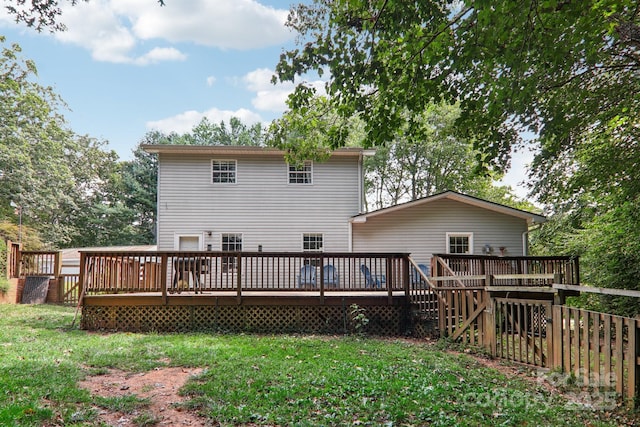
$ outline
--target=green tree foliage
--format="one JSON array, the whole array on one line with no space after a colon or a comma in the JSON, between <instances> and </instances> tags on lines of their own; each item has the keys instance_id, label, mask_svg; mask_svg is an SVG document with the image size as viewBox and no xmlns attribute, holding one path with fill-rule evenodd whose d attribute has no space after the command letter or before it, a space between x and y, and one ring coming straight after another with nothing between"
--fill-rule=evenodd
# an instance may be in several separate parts
<instances>
[{"instance_id":1,"label":"green tree foliage","mask_svg":"<svg viewBox=\"0 0 640 427\"><path fill-rule=\"evenodd\" d=\"M428 0L410 3L399 1L317 0L311 4L293 7L287 24L300 34L299 47L282 54L277 69L277 79L286 81L313 71L328 75L326 90L337 111L345 117L358 111L364 121L370 145L379 145L394 138L398 129L406 125L405 111L423 111L429 102L443 100L460 105L461 113L455 124L457 134L470 139L478 151L477 160L486 167L499 169L508 164L510 149L518 146L525 131L535 135L536 158L533 164L533 193L554 215L551 221L536 233L539 252L581 254L583 280L590 285L638 288L634 243L640 241L636 212L640 211L640 122L640 9L636 0L529 1ZM294 94L290 105L295 109L306 106L315 90L302 82Z\"/></svg>"},{"instance_id":2,"label":"green tree foliage","mask_svg":"<svg viewBox=\"0 0 640 427\"><path fill-rule=\"evenodd\" d=\"M475 157L470 143L455 136L454 129L455 120L459 115L459 109L455 106L443 104L437 105L431 104L423 113L413 115L406 119L407 124L398 131L392 142L376 150L376 154L365 161L368 200L372 200L375 208L385 207L405 201L413 200L447 190L453 190L484 197L492 185L493 177L477 175L474 171Z\"/></svg>"},{"instance_id":3,"label":"green tree foliage","mask_svg":"<svg viewBox=\"0 0 640 427\"><path fill-rule=\"evenodd\" d=\"M63 31L67 28L61 23L58 20L62 13L59 0L14 0L13 2L6 4L5 8L7 12L15 17L16 22L21 22L35 29L39 32L47 29L51 31ZM78 0L65 0L69 4L74 5L78 3Z\"/></svg>"},{"instance_id":4,"label":"green tree foliage","mask_svg":"<svg viewBox=\"0 0 640 427\"><path fill-rule=\"evenodd\" d=\"M78 136L68 129L60 111L65 105L51 88L41 86L35 80L37 76L35 64L31 61L20 59L20 46L13 45L9 47L3 47L0 60L0 214L11 219L12 203L22 206L22 224L38 230L43 240L54 246L61 247L81 242L92 241L89 237L93 230L89 216L106 207L111 208L117 205L110 187L117 172L117 155L112 151L104 151L105 142L86 136Z\"/></svg>"},{"instance_id":5,"label":"green tree foliage","mask_svg":"<svg viewBox=\"0 0 640 427\"><path fill-rule=\"evenodd\" d=\"M319 96L310 99L308 104L300 106L287 112L279 119L273 121L268 131L267 143L286 152L286 159L289 163L296 164L308 159L326 160L333 150L343 145L352 146L362 146L364 139L364 134L362 130L362 123L357 116L341 117L335 112L332 105L326 97Z\"/></svg>"},{"instance_id":6,"label":"green tree foliage","mask_svg":"<svg viewBox=\"0 0 640 427\"><path fill-rule=\"evenodd\" d=\"M223 120L218 124L212 123L205 117L188 133L178 136L174 134L166 137L161 143L196 145L229 145L252 146L260 146L264 144L264 131L260 123L256 123L250 126L245 124L237 117L231 117L229 121L228 126Z\"/></svg>"},{"instance_id":7,"label":"green tree foliage","mask_svg":"<svg viewBox=\"0 0 640 427\"><path fill-rule=\"evenodd\" d=\"M545 155L556 156L579 144L584 132L603 133L613 119L617 121L619 135L628 134L635 125L640 110L640 51L637 1L631 0L546 1L530 0L519 2L508 0L427 0L409 3L398 0L377 0L364 2L357 0L317 0L310 5L298 5L291 10L287 25L300 34L299 47L282 54L276 70L278 80L286 81L313 71L329 75L326 90L337 111L346 118L358 111L366 124L369 144L379 145L391 140L405 122L403 115L406 110L417 112L424 111L430 102L443 99L450 103L459 103L461 111L456 127L464 137L472 137L481 162L499 168L507 164L511 146L520 142L520 136L525 129L539 135ZM293 96L292 109L303 108L316 91L302 82Z\"/></svg>"}]
</instances>

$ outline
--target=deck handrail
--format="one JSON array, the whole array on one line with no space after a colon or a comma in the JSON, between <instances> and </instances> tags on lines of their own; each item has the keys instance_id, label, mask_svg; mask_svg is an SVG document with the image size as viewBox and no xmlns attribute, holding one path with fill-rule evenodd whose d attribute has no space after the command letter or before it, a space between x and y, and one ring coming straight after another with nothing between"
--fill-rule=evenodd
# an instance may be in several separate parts
<instances>
[{"instance_id":1,"label":"deck handrail","mask_svg":"<svg viewBox=\"0 0 640 427\"><path fill-rule=\"evenodd\" d=\"M61 271L61 264L62 260L60 251L20 251L19 257L18 276L20 277L31 276L45 276L56 277L60 275Z\"/></svg>"},{"instance_id":2,"label":"deck handrail","mask_svg":"<svg viewBox=\"0 0 640 427\"><path fill-rule=\"evenodd\" d=\"M492 286L545 286L550 287L554 284L563 284L576 285L580 284L579 275L579 257L575 256L503 256L456 254L435 254L432 260L432 275L437 276L449 276L456 279L461 286L462 282L470 286L479 286L486 285L488 278L492 277ZM472 276L487 276L485 280L480 279L472 280Z\"/></svg>"},{"instance_id":3,"label":"deck handrail","mask_svg":"<svg viewBox=\"0 0 640 427\"><path fill-rule=\"evenodd\" d=\"M89 250L81 252L81 262L82 284L87 294L100 293L162 292L163 296L184 291L203 292L213 290L237 291L240 298L243 291L299 291L312 290L319 291L322 298L325 291L368 289L372 291L386 291L390 296L392 291L404 289L408 273L407 253L294 252L237 252L215 251L111 251ZM375 283L370 282L362 272L364 267L382 280ZM324 277L328 264L337 273L332 277ZM314 272L306 278L301 272L303 265Z\"/></svg>"}]
</instances>

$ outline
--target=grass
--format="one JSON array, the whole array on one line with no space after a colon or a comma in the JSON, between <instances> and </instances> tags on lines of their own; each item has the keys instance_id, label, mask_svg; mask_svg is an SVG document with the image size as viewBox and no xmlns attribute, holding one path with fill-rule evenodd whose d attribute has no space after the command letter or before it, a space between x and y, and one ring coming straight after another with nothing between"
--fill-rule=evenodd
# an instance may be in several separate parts
<instances>
[{"instance_id":1,"label":"grass","mask_svg":"<svg viewBox=\"0 0 640 427\"><path fill-rule=\"evenodd\" d=\"M99 398L76 386L84 376L103 373L111 367L139 373L161 366L204 367L204 371L182 389L187 398L183 408L201 413L214 425L433 425L617 425L626 420L620 412L592 411L569 406L561 396L551 394L538 384L507 376L484 366L468 355L450 353L427 343L357 337L224 335L200 333L186 334L136 334L130 333L96 334L69 328L73 317L73 309L54 306L0 305L0 426L99 426L96 407L128 412L144 409L150 402L135 396L116 399ZM133 421L139 426L153 426L159 421L154 415L144 412Z\"/></svg>"}]
</instances>

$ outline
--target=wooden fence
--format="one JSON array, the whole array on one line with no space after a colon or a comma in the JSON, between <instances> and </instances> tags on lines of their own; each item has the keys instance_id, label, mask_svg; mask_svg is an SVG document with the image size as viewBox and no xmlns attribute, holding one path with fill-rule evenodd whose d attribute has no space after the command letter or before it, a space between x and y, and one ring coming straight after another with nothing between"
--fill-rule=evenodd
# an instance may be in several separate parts
<instances>
[{"instance_id":1,"label":"wooden fence","mask_svg":"<svg viewBox=\"0 0 640 427\"><path fill-rule=\"evenodd\" d=\"M569 284L546 285L548 272L553 270L555 279L564 278L574 282L571 271L577 271L577 260L561 264L564 272L558 276L555 262L547 264L546 270L535 274L528 272L519 275L501 269L499 274L481 276L471 274L481 263L464 258L466 265L476 265L471 269L465 269L452 280L452 273L457 273L448 261L443 263L451 269L442 277L430 277L427 284L438 296L438 322L440 334L468 345L481 346L495 357L547 369L552 369L565 379L589 390L599 396L611 393L630 404L636 404L640 393L640 320L565 306L562 293L569 291L592 292L640 297L640 292L591 288ZM500 281L521 284L521 286L496 286ZM546 283L537 287L531 283Z\"/></svg>"},{"instance_id":2,"label":"wooden fence","mask_svg":"<svg viewBox=\"0 0 640 427\"><path fill-rule=\"evenodd\" d=\"M80 294L79 278L79 274L64 274L59 277L59 284L60 288L59 293L59 301L57 302L67 305L75 305L78 303Z\"/></svg>"},{"instance_id":3,"label":"wooden fence","mask_svg":"<svg viewBox=\"0 0 640 427\"><path fill-rule=\"evenodd\" d=\"M572 374L578 383L586 387L594 387L614 391L620 396L627 399L634 399L638 397L638 388L640 384L640 369L638 369L638 358L640 354L640 340L638 320L625 317L562 306L553 306L553 313L553 367Z\"/></svg>"}]
</instances>

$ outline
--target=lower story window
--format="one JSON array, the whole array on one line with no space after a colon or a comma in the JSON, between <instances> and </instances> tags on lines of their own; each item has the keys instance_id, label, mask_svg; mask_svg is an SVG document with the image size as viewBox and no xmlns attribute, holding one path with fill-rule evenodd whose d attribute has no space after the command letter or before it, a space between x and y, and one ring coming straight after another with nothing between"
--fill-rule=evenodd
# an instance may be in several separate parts
<instances>
[{"instance_id":1,"label":"lower story window","mask_svg":"<svg viewBox=\"0 0 640 427\"><path fill-rule=\"evenodd\" d=\"M307 233L303 235L303 251L308 252L323 252L323 235L318 233Z\"/></svg>"},{"instance_id":2,"label":"lower story window","mask_svg":"<svg viewBox=\"0 0 640 427\"><path fill-rule=\"evenodd\" d=\"M447 253L452 254L472 254L473 242L473 233L447 233Z\"/></svg>"},{"instance_id":3,"label":"lower story window","mask_svg":"<svg viewBox=\"0 0 640 427\"><path fill-rule=\"evenodd\" d=\"M222 233L222 241L221 248L223 252L238 252L242 251L242 234L236 233ZM237 258L234 256L227 257L222 257L222 272L233 272L237 270Z\"/></svg>"},{"instance_id":4,"label":"lower story window","mask_svg":"<svg viewBox=\"0 0 640 427\"><path fill-rule=\"evenodd\" d=\"M472 254L473 250L473 233L447 233L446 239L447 251L448 254ZM470 271L469 260L462 257L458 258L450 259L448 263L452 271L460 273L467 273Z\"/></svg>"},{"instance_id":5,"label":"lower story window","mask_svg":"<svg viewBox=\"0 0 640 427\"><path fill-rule=\"evenodd\" d=\"M303 236L303 252L323 252L323 235L318 233L304 233ZM315 267L320 266L320 259L316 258L306 258L304 262L305 265L311 265Z\"/></svg>"}]
</instances>

